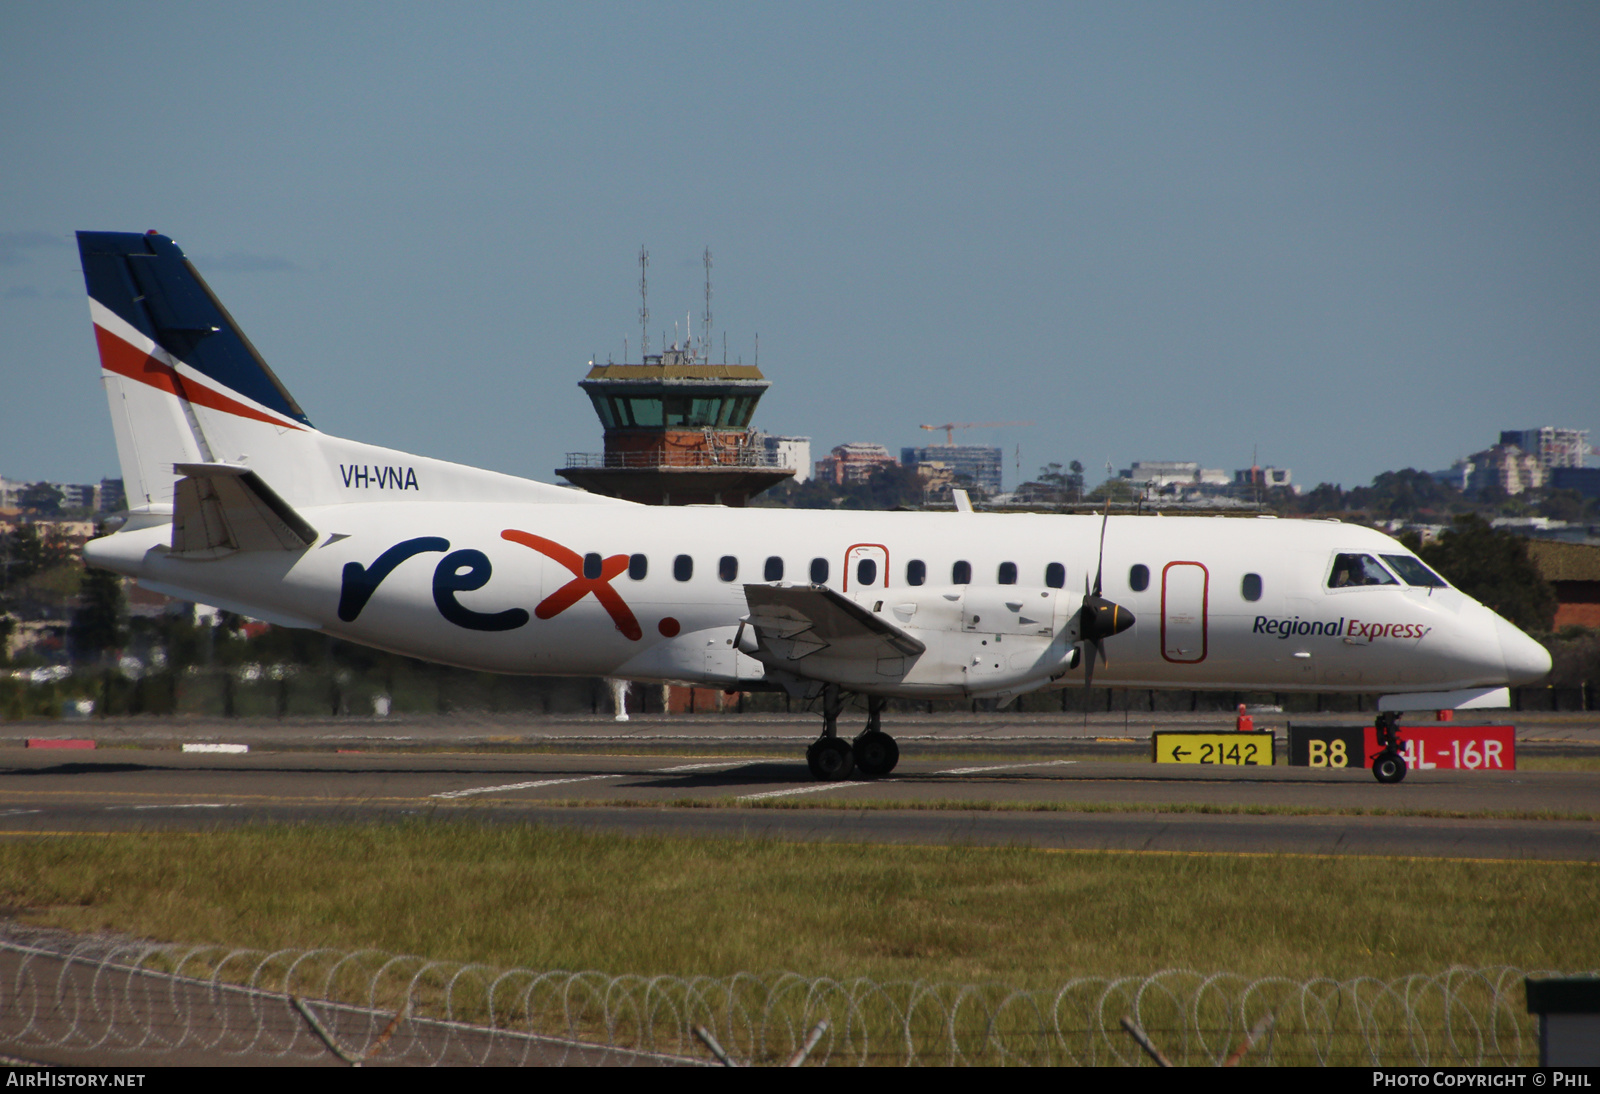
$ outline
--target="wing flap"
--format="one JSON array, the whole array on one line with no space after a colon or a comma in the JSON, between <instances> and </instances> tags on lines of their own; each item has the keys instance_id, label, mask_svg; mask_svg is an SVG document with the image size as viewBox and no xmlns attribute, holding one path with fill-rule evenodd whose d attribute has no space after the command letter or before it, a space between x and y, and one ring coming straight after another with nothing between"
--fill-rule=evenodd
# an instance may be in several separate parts
<instances>
[{"instance_id":1,"label":"wing flap","mask_svg":"<svg viewBox=\"0 0 1600 1094\"><path fill-rule=\"evenodd\" d=\"M824 586L781 586L750 584L744 587L750 613L745 622L755 631L760 649L771 652L779 660L798 661L828 649L831 657L845 657L873 664L883 659L913 657L925 652L926 645L888 619Z\"/></svg>"}]
</instances>

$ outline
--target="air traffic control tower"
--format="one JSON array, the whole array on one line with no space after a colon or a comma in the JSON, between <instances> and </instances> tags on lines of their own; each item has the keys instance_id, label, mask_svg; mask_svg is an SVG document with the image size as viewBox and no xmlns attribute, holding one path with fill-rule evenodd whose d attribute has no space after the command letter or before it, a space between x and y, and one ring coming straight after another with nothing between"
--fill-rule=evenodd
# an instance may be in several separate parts
<instances>
[{"instance_id":1,"label":"air traffic control tower","mask_svg":"<svg viewBox=\"0 0 1600 1094\"><path fill-rule=\"evenodd\" d=\"M751 497L794 475L794 469L778 466L748 427L760 397L770 385L755 365L711 364L706 353L674 343L659 355L641 354L643 364L593 364L580 385L588 395L604 429L604 453L568 453L566 465L555 473L590 492L653 505L719 504L743 508ZM705 328L710 326L709 250Z\"/></svg>"}]
</instances>

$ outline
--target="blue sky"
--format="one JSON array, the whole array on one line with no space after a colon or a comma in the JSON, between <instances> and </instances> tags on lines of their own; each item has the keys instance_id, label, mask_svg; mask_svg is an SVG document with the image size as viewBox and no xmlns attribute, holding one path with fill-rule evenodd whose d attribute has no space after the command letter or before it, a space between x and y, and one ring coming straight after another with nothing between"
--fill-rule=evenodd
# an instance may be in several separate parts
<instances>
[{"instance_id":1,"label":"blue sky","mask_svg":"<svg viewBox=\"0 0 1600 1094\"><path fill-rule=\"evenodd\" d=\"M1293 468L1297 482L1359 485L1389 467L1441 468L1511 428L1600 426L1600 4L668 4L66 3L0 7L0 475L88 482L117 470L71 231L161 229L184 247L318 427L330 432L550 481L566 452L599 450L599 427L576 384L590 358L638 353L638 247L650 249L651 344L703 308L701 249L714 252L714 344L760 366L774 383L753 423L772 432L811 434L817 456L842 441L926 444L920 422L1034 420L1033 427L969 430L961 440L1002 444L1028 475L1044 463L1192 459L1228 470L1260 461Z\"/></svg>"}]
</instances>

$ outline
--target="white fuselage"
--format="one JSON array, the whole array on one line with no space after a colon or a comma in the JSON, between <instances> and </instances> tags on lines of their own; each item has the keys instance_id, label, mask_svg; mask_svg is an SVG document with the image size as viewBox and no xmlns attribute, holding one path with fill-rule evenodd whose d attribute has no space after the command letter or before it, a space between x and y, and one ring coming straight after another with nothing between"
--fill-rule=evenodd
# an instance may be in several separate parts
<instances>
[{"instance_id":1,"label":"white fuselage","mask_svg":"<svg viewBox=\"0 0 1600 1094\"><path fill-rule=\"evenodd\" d=\"M170 524L147 518L89 546L89 559L167 591L424 659L508 674L588 674L733 687L762 681L768 667L738 649L747 582L763 583L775 558L785 584L811 583L815 559L826 563L825 583L926 642L927 652L892 671L836 680L855 691L900 696L1003 695L1082 678L1065 672L1073 642L1068 623L1094 574L1102 524L1100 516L782 510L395 500L301 509L322 534L317 545L300 553L261 550L207 561L170 557ZM1540 646L1457 589L1400 585L1330 588L1330 565L1339 552L1405 553L1398 543L1376 531L1324 520L1118 516L1105 524L1103 595L1136 616L1134 627L1104 643L1110 660L1094 677L1105 686L1396 693L1504 686L1535 678L1549 665ZM388 551L409 544L384 574L374 567ZM1025 604L1024 615L1002 622L1006 602ZM907 583L912 562L921 562L923 585ZM1134 567L1149 577L1135 589Z\"/></svg>"}]
</instances>

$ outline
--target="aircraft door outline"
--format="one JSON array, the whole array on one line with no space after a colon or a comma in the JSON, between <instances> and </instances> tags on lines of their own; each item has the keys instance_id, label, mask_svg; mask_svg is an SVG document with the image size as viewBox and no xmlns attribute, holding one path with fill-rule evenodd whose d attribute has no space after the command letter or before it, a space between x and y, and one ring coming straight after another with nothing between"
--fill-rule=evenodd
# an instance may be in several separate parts
<instances>
[{"instance_id":1,"label":"aircraft door outline","mask_svg":"<svg viewBox=\"0 0 1600 1094\"><path fill-rule=\"evenodd\" d=\"M885 545L874 543L858 543L846 548L842 592L850 592L853 582L857 587L857 592L872 589L880 590L889 588L889 554ZM859 567L862 562L871 562L871 580L860 581L861 573Z\"/></svg>"},{"instance_id":2,"label":"aircraft door outline","mask_svg":"<svg viewBox=\"0 0 1600 1094\"><path fill-rule=\"evenodd\" d=\"M1162 569L1161 598L1161 654L1167 662L1177 664L1198 664L1206 659L1208 651L1208 621L1209 571L1203 564L1195 561L1172 561Z\"/></svg>"}]
</instances>

